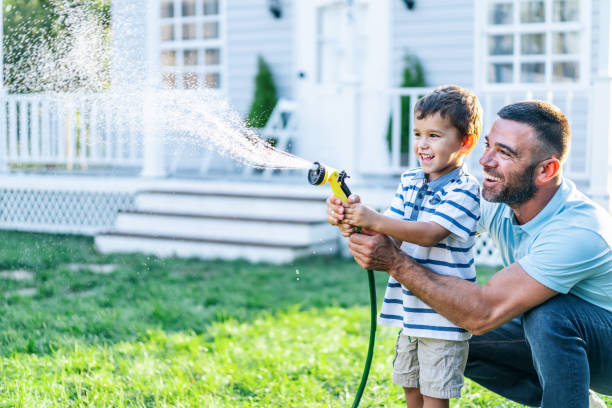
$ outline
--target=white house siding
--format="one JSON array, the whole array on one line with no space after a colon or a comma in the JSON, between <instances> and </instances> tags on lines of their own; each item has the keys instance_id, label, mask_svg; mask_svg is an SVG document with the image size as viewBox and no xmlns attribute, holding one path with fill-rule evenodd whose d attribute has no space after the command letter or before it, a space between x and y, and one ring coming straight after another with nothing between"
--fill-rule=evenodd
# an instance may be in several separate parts
<instances>
[{"instance_id":1,"label":"white house siding","mask_svg":"<svg viewBox=\"0 0 612 408\"><path fill-rule=\"evenodd\" d=\"M146 78L147 72L146 49L146 39L147 7L153 7L145 0L113 0L112 7L113 54L112 61L112 86L119 86L138 83Z\"/></svg>"},{"instance_id":2,"label":"white house siding","mask_svg":"<svg viewBox=\"0 0 612 408\"><path fill-rule=\"evenodd\" d=\"M274 18L268 10L268 0L243 0L239 1L227 0L227 32L228 86L229 98L234 108L244 116L248 111L253 97L254 85L254 80L257 70L257 55L261 54L270 66L273 73L279 97L293 97L294 68L293 59L293 29L292 0L282 0L282 17L278 19Z\"/></svg>"},{"instance_id":3,"label":"white house siding","mask_svg":"<svg viewBox=\"0 0 612 408\"><path fill-rule=\"evenodd\" d=\"M403 59L406 52L416 55L421 61L425 70L427 85L431 86L449 83L470 87L473 83L474 47L474 6L472 0L417 0L414 9L409 11L401 0L391 0L392 6L391 38L392 44L392 67L391 86L400 86L404 64Z\"/></svg>"}]
</instances>

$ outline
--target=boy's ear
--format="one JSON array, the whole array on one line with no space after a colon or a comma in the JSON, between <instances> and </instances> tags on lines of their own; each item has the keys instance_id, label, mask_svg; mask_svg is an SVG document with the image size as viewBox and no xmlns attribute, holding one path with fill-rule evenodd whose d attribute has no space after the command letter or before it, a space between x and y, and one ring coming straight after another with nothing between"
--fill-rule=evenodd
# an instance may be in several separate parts
<instances>
[{"instance_id":1,"label":"boy's ear","mask_svg":"<svg viewBox=\"0 0 612 408\"><path fill-rule=\"evenodd\" d=\"M461 148L465 154L467 154L471 152L474 148L476 144L477 140L476 135L472 133L468 133L463 139Z\"/></svg>"}]
</instances>

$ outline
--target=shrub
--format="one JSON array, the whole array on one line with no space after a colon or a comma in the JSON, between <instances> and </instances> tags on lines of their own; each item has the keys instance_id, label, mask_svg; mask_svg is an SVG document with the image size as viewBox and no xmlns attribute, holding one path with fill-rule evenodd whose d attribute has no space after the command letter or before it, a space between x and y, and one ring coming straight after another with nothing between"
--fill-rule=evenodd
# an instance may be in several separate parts
<instances>
[{"instance_id":1,"label":"shrub","mask_svg":"<svg viewBox=\"0 0 612 408\"><path fill-rule=\"evenodd\" d=\"M250 110L247 119L247 125L250 127L260 128L264 127L270 116L278 100L273 75L269 66L260 54L258 57L258 71L255 78L255 88L254 95Z\"/></svg>"}]
</instances>

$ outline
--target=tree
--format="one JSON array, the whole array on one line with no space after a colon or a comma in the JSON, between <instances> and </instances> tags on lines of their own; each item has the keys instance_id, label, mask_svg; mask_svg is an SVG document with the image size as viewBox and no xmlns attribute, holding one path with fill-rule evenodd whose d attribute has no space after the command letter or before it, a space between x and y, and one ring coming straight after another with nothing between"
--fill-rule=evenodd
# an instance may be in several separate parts
<instances>
[{"instance_id":1,"label":"tree","mask_svg":"<svg viewBox=\"0 0 612 408\"><path fill-rule=\"evenodd\" d=\"M264 127L268 120L278 100L273 75L269 66L260 54L258 57L258 70L255 79L255 87L254 96L247 119L248 126L258 128Z\"/></svg>"},{"instance_id":2,"label":"tree","mask_svg":"<svg viewBox=\"0 0 612 408\"><path fill-rule=\"evenodd\" d=\"M37 46L43 44L52 52L59 51L54 46L57 38L67 35L66 28L66 11L71 7L88 7L96 18L108 29L110 28L110 0L4 0L4 26L3 39L4 61L4 83L10 93L23 93L40 91L42 89L36 89L36 83L22 73L31 71L33 63L32 55Z\"/></svg>"}]
</instances>

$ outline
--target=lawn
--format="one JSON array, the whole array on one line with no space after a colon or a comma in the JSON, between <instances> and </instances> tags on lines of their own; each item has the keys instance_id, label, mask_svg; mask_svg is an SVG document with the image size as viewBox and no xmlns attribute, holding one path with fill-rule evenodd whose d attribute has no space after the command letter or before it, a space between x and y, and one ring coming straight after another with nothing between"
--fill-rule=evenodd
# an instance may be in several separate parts
<instances>
[{"instance_id":1,"label":"lawn","mask_svg":"<svg viewBox=\"0 0 612 408\"><path fill-rule=\"evenodd\" d=\"M283 266L234 262L164 259L139 255L102 255L95 252L91 238L10 232L0 232L0 371L0 407L333 407L350 406L360 378L367 345L369 325L367 280L364 272L350 260L327 257L308 258ZM362 400L362 407L403 407L401 390L389 381L395 330L379 326L375 356L369 383ZM519 407L467 380L462 399L452 400L452 405L460 407ZM385 274L377 273L378 295L382 297L386 281ZM484 282L493 270L480 269L480 278Z\"/></svg>"}]
</instances>

